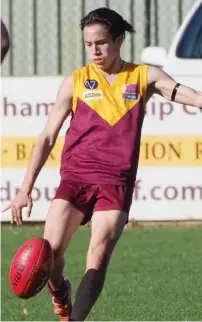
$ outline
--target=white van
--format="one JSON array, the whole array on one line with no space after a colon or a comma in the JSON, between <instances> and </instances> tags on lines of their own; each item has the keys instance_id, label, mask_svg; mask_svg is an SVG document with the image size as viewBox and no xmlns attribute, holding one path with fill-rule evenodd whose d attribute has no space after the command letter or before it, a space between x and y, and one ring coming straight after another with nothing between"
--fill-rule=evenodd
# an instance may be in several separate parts
<instances>
[{"instance_id":1,"label":"white van","mask_svg":"<svg viewBox=\"0 0 202 322\"><path fill-rule=\"evenodd\" d=\"M162 47L146 47L143 51L141 57L142 62L145 63L162 67L167 72L171 75L176 79L180 79L184 83L191 86L202 90L202 1L200 0L195 2L194 6L192 8L188 13L186 17L173 40L172 44L168 52Z\"/></svg>"},{"instance_id":2,"label":"white van","mask_svg":"<svg viewBox=\"0 0 202 322\"><path fill-rule=\"evenodd\" d=\"M143 127L143 133L141 145L140 162L134 196L134 202L131 208L131 217L140 220L202 220L202 110L182 104L177 104L166 100L159 95L153 95L147 104L147 112ZM175 36L168 52L162 47L147 47L143 50L141 58L143 63L160 67L180 83L202 91L202 1L197 0L189 12Z\"/></svg>"},{"instance_id":3,"label":"white van","mask_svg":"<svg viewBox=\"0 0 202 322\"><path fill-rule=\"evenodd\" d=\"M157 66L162 68L177 81L182 84L189 86L197 90L202 91L202 0L197 0L187 15L175 36L168 52L162 47L145 47L141 56L141 61L147 64ZM202 110L183 105L180 110L178 104L167 101L158 95L154 95L148 103L147 107L148 115L153 118L154 123L155 121L155 115L159 115L159 119L166 121L170 115L172 119L172 126L173 134L202 134Z\"/></svg>"}]
</instances>

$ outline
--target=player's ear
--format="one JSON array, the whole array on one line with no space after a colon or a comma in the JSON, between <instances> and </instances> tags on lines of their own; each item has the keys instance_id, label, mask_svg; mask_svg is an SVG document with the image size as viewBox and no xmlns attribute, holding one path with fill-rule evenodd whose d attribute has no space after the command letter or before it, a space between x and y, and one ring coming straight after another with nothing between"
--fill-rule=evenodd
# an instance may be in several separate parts
<instances>
[{"instance_id":1,"label":"player's ear","mask_svg":"<svg viewBox=\"0 0 202 322\"><path fill-rule=\"evenodd\" d=\"M120 35L120 36L116 38L116 42L119 47L121 47L125 38L124 35Z\"/></svg>"}]
</instances>

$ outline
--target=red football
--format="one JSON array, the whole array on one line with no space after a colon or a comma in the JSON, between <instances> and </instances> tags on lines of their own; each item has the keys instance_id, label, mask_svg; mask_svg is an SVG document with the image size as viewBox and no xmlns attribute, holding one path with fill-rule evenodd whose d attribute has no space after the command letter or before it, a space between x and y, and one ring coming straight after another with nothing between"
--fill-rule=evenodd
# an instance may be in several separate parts
<instances>
[{"instance_id":1,"label":"red football","mask_svg":"<svg viewBox=\"0 0 202 322\"><path fill-rule=\"evenodd\" d=\"M10 284L13 291L18 297L25 299L31 298L41 291L44 287L49 279L52 268L53 262L53 253L50 244L47 240L40 237L36 237L25 242L19 249L15 255L11 264L10 271Z\"/></svg>"}]
</instances>

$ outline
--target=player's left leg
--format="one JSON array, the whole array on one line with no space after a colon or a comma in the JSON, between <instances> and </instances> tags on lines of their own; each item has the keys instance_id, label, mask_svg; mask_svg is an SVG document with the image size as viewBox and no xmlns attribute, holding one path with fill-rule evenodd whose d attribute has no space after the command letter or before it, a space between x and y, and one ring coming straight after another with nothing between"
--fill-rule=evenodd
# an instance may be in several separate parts
<instances>
[{"instance_id":1,"label":"player's left leg","mask_svg":"<svg viewBox=\"0 0 202 322\"><path fill-rule=\"evenodd\" d=\"M75 321L84 321L100 294L102 290L104 283L106 272L111 255L116 244L121 234L126 223L128 217L128 213L118 210L111 210L109 211L99 211L95 212L92 218L92 234L88 252L87 254L86 271L84 276L78 288L76 295L75 303L73 309L70 320Z\"/></svg>"}]
</instances>

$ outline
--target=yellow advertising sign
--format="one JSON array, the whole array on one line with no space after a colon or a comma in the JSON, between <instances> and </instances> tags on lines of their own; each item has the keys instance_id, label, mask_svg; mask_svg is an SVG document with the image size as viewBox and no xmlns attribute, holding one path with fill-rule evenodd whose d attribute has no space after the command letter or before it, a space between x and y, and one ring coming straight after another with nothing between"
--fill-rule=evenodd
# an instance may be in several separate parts
<instances>
[{"instance_id":1,"label":"yellow advertising sign","mask_svg":"<svg viewBox=\"0 0 202 322\"><path fill-rule=\"evenodd\" d=\"M143 167L148 166L187 166L198 167L202 166L202 136L143 136L141 142L141 148L139 165ZM1 168L22 168L26 167L31 155L37 139L36 137L3 137L1 143ZM64 141L64 137L59 137L44 167L60 167L61 154Z\"/></svg>"},{"instance_id":2,"label":"yellow advertising sign","mask_svg":"<svg viewBox=\"0 0 202 322\"><path fill-rule=\"evenodd\" d=\"M2 137L1 148L1 168L24 168L26 167L31 156L32 152L37 140L37 137ZM59 167L60 165L61 154L64 141L64 137L59 137L44 167Z\"/></svg>"},{"instance_id":3,"label":"yellow advertising sign","mask_svg":"<svg viewBox=\"0 0 202 322\"><path fill-rule=\"evenodd\" d=\"M140 166L195 166L202 166L202 136L143 136L141 141L140 162Z\"/></svg>"}]
</instances>

